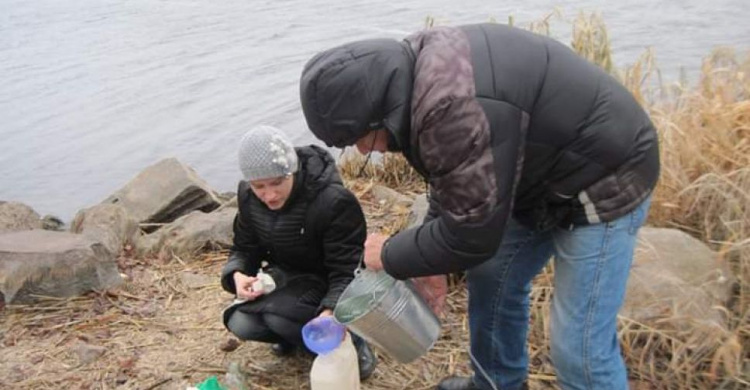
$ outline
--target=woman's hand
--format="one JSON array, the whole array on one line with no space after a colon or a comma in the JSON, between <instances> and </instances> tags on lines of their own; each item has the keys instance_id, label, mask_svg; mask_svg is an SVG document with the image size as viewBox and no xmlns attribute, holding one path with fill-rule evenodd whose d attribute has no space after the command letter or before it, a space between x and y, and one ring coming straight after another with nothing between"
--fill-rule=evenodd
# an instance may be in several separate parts
<instances>
[{"instance_id":1,"label":"woman's hand","mask_svg":"<svg viewBox=\"0 0 750 390\"><path fill-rule=\"evenodd\" d=\"M328 317L332 317L333 315L333 310L331 309L325 309L316 317L319 318ZM342 342L346 337L347 332L344 332L342 339Z\"/></svg>"},{"instance_id":2,"label":"woman's hand","mask_svg":"<svg viewBox=\"0 0 750 390\"><path fill-rule=\"evenodd\" d=\"M246 275L238 271L233 273L233 278L235 285L237 298L244 299L250 301L254 300L259 296L263 295L263 291L252 291L252 285L258 278Z\"/></svg>"}]
</instances>

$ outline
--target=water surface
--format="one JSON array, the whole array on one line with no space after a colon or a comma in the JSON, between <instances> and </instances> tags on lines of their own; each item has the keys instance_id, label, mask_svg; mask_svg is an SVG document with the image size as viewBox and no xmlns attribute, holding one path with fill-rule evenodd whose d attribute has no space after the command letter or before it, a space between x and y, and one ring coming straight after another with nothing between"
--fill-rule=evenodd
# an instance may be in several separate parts
<instances>
[{"instance_id":1,"label":"water surface","mask_svg":"<svg viewBox=\"0 0 750 390\"><path fill-rule=\"evenodd\" d=\"M632 62L648 47L653 47L663 73L676 76L681 65L694 76L703 57L718 44L750 49L750 13L744 0L631 0L622 2L583 0L509 2L477 0L330 1L286 0L73 0L0 0L0 200L18 200L31 206L41 214L53 214L68 220L80 209L98 203L147 166L171 155L190 165L218 191L234 191L240 173L236 166L236 148L239 138L252 124L267 123L281 127L298 144L316 142L306 130L298 102L298 79L304 62L317 51L355 39L378 37L400 38L423 27L426 15L445 25L481 22L494 18L504 23L511 14L521 26L543 17L557 6L569 20L580 10L601 12L609 28L616 62L620 67ZM569 39L569 24L557 22L553 32L564 41Z\"/></svg>"}]
</instances>

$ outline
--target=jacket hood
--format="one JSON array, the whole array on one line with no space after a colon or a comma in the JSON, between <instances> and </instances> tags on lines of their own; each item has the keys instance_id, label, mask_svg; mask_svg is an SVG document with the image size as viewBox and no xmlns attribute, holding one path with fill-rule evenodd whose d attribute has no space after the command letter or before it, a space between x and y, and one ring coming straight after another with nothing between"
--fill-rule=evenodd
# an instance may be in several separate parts
<instances>
[{"instance_id":1,"label":"jacket hood","mask_svg":"<svg viewBox=\"0 0 750 390\"><path fill-rule=\"evenodd\" d=\"M396 148L403 146L402 138L410 132L410 104L413 81L414 56L407 44L389 39L373 39L349 43L317 54L305 66L301 77L300 88L301 105L308 125L316 137L328 145L341 148L352 145L370 130L386 128L392 137L389 141L389 147Z\"/></svg>"},{"instance_id":2,"label":"jacket hood","mask_svg":"<svg viewBox=\"0 0 750 390\"><path fill-rule=\"evenodd\" d=\"M298 154L300 167L296 181L306 189L305 193L313 197L322 189L330 184L334 183L344 185L337 170L335 161L331 155L324 149L315 145L295 148Z\"/></svg>"}]
</instances>

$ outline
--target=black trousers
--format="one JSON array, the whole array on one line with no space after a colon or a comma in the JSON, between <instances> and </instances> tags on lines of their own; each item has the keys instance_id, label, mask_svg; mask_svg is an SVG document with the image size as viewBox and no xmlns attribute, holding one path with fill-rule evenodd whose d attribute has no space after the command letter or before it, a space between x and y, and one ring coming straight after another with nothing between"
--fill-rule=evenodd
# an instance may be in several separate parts
<instances>
[{"instance_id":1,"label":"black trousers","mask_svg":"<svg viewBox=\"0 0 750 390\"><path fill-rule=\"evenodd\" d=\"M303 344L301 330L304 324L275 314L267 313L248 313L238 310L229 317L226 325L229 330L239 338L243 340L255 341L269 343L285 343L300 346Z\"/></svg>"},{"instance_id":2,"label":"black trousers","mask_svg":"<svg viewBox=\"0 0 750 390\"><path fill-rule=\"evenodd\" d=\"M301 275L290 278L270 294L261 297L254 301L232 306L224 311L224 323L228 330L243 340L248 340L271 343L287 343L299 346L303 345L301 330L304 325L316 316L319 309L319 305L327 290L327 284L325 280L315 275Z\"/></svg>"}]
</instances>

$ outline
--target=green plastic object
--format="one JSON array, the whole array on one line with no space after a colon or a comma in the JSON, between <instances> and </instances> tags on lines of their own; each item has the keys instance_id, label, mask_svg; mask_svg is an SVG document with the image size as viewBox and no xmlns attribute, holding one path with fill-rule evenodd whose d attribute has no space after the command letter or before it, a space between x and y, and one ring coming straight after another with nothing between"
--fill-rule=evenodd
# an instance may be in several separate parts
<instances>
[{"instance_id":1,"label":"green plastic object","mask_svg":"<svg viewBox=\"0 0 750 390\"><path fill-rule=\"evenodd\" d=\"M200 390L226 390L219 382L216 376L211 376L201 383L197 385L197 389Z\"/></svg>"}]
</instances>

